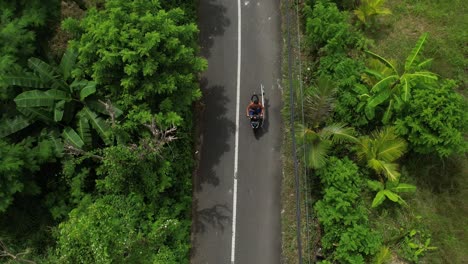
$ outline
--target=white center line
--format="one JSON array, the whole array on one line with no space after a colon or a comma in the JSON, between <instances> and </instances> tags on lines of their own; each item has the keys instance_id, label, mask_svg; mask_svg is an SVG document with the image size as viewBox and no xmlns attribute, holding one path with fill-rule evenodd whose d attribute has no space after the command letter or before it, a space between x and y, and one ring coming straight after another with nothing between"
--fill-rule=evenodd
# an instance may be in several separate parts
<instances>
[{"instance_id":1,"label":"white center line","mask_svg":"<svg viewBox=\"0 0 468 264\"><path fill-rule=\"evenodd\" d=\"M231 255L231 264L235 263L236 224L237 204L237 188L238 166L238 154L239 132L239 128L240 106L240 85L241 63L241 0L238 0L238 35L237 68L237 79L236 112L236 120L235 141L234 172L233 195L233 204L232 227L232 232Z\"/></svg>"}]
</instances>

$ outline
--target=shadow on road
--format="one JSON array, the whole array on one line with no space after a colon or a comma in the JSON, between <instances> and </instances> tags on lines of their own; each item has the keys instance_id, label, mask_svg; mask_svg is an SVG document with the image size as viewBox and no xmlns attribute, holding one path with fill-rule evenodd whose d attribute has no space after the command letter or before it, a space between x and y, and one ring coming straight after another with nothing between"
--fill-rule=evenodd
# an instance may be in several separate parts
<instances>
[{"instance_id":1,"label":"shadow on road","mask_svg":"<svg viewBox=\"0 0 468 264\"><path fill-rule=\"evenodd\" d=\"M206 58L209 58L211 54L210 50L214 43L214 37L224 35L225 28L230 25L230 21L226 16L226 8L222 5L216 3L216 0L205 0L200 2L199 13L199 22L198 24L200 29L199 42L201 49L201 55Z\"/></svg>"},{"instance_id":2,"label":"shadow on road","mask_svg":"<svg viewBox=\"0 0 468 264\"><path fill-rule=\"evenodd\" d=\"M202 185L207 183L216 186L219 184L219 179L216 175L214 168L219 163L221 155L231 149L228 143L229 136L235 132L235 124L226 117L226 105L229 101L225 94L225 89L221 86L214 86L208 87L207 79L202 79L201 86L203 93L204 112L201 125L202 127L201 144L202 146L200 158L200 164L195 188L197 192L202 191Z\"/></svg>"}]
</instances>

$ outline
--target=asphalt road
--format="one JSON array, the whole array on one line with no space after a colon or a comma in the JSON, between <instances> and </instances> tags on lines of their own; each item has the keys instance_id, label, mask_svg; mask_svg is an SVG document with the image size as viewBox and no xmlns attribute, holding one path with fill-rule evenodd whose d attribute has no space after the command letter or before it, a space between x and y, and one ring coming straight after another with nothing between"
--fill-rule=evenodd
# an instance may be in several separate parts
<instances>
[{"instance_id":1,"label":"asphalt road","mask_svg":"<svg viewBox=\"0 0 468 264\"><path fill-rule=\"evenodd\" d=\"M237 102L238 58L238 0L200 0L199 11L200 43L202 47L202 54L208 61L208 69L204 74L201 82L205 106L202 122L200 165L195 179L194 192L194 208L193 239L191 264L207 264L230 263L233 258L237 264L272 264L281 263L280 188L282 171L280 158L281 132L281 120L280 116L281 102L280 71L281 54L280 15L279 0L261 1L241 0L241 19L240 110L236 111ZM253 92L259 93L261 83L265 88L266 118L263 129L258 135L254 135L245 114L245 109ZM239 114L238 138L237 209L233 209L235 152L236 119ZM231 253L233 246L233 225L235 225L235 244L234 257ZM236 211L237 218L234 224L233 213Z\"/></svg>"}]
</instances>

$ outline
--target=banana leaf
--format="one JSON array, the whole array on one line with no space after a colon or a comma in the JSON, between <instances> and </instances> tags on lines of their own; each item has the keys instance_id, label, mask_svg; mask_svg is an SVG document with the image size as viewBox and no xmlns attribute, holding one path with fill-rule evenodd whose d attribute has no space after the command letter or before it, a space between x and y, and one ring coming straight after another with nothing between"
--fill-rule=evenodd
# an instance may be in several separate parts
<instances>
[{"instance_id":1,"label":"banana leaf","mask_svg":"<svg viewBox=\"0 0 468 264\"><path fill-rule=\"evenodd\" d=\"M112 143L110 137L110 135L111 131L109 126L104 119L101 118L97 116L97 114L87 107L84 107L82 111L85 116L86 117L87 117L92 127L96 130L98 134L103 140L108 146Z\"/></svg>"},{"instance_id":2,"label":"banana leaf","mask_svg":"<svg viewBox=\"0 0 468 264\"><path fill-rule=\"evenodd\" d=\"M55 101L62 100L67 101L71 100L70 95L63 91L52 89L51 90L45 91L33 90L24 92L18 95L14 100L18 108L19 107L29 108L34 107L53 107Z\"/></svg>"},{"instance_id":3,"label":"banana leaf","mask_svg":"<svg viewBox=\"0 0 468 264\"><path fill-rule=\"evenodd\" d=\"M76 147L81 149L83 147L84 143L83 141L73 128L69 127L66 127L63 132L62 135L65 141Z\"/></svg>"},{"instance_id":4,"label":"banana leaf","mask_svg":"<svg viewBox=\"0 0 468 264\"><path fill-rule=\"evenodd\" d=\"M2 138L17 132L27 127L35 121L29 119L22 115L18 115L11 119L2 119L2 120L0 124L0 138Z\"/></svg>"}]
</instances>

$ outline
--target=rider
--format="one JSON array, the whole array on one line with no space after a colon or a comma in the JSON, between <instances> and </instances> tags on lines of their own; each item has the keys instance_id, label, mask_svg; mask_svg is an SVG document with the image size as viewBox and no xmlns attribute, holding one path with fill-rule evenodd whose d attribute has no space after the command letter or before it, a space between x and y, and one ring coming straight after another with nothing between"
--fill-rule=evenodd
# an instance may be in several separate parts
<instances>
[{"instance_id":1,"label":"rider","mask_svg":"<svg viewBox=\"0 0 468 264\"><path fill-rule=\"evenodd\" d=\"M258 114L262 119L263 115L264 108L263 106L260 102L259 104L259 99L257 95L254 94L251 98L251 102L250 103L247 107L246 112L247 117L251 117L255 114Z\"/></svg>"}]
</instances>

